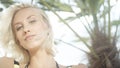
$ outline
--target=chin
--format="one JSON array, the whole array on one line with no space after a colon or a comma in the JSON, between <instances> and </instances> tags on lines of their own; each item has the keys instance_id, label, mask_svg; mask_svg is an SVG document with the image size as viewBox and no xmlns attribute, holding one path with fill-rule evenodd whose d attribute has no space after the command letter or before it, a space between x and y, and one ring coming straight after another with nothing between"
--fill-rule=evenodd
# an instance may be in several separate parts
<instances>
[{"instance_id":1,"label":"chin","mask_svg":"<svg viewBox=\"0 0 120 68\"><path fill-rule=\"evenodd\" d=\"M31 42L33 43L26 44L25 48L28 49L40 48L41 47L41 43L39 42L33 42L35 43Z\"/></svg>"}]
</instances>

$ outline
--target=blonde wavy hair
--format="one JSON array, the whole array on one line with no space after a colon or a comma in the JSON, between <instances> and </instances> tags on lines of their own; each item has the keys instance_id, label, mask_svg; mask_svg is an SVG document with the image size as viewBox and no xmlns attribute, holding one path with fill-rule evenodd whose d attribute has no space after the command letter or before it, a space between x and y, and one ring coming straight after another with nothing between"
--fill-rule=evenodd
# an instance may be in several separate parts
<instances>
[{"instance_id":1,"label":"blonde wavy hair","mask_svg":"<svg viewBox=\"0 0 120 68\"><path fill-rule=\"evenodd\" d=\"M53 36L52 29L47 16L38 6L29 4L17 3L18 4L14 4L12 5L8 8L2 12L0 20L1 21L0 32L1 34L0 39L4 48L6 49L6 53L11 53L13 58L17 61L20 62L28 63L29 62L29 58L30 58L28 53L24 48L17 44L14 33L12 29L12 24L11 26L12 20L14 17L14 16L17 12L18 11L24 8L34 8L39 9L40 13L42 17L42 19L46 24L47 22L48 28L49 26L49 31L48 38L46 40L44 48L46 49L47 53L54 56L54 52L53 41Z\"/></svg>"}]
</instances>

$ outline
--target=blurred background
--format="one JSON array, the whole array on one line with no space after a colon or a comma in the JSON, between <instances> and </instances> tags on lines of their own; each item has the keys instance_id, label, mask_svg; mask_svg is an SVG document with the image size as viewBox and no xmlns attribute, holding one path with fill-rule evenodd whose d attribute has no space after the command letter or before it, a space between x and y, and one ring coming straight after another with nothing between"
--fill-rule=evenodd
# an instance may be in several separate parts
<instances>
[{"instance_id":1,"label":"blurred background","mask_svg":"<svg viewBox=\"0 0 120 68\"><path fill-rule=\"evenodd\" d=\"M119 26L120 24L120 9L119 11L120 5L120 0L0 0L0 12L1 12L12 4L17 2L17 3L21 2L25 3L25 2L29 3L36 4L42 8L47 14L50 20L51 24L53 28L54 36L54 42L57 49L57 53L55 57L55 60L60 64L69 66L68 65L86 64L89 68L99 68L120 68L120 54L119 56L120 50L119 40L120 30ZM1 44L0 46L0 57L1 57L5 56L5 52ZM8 57L12 56L10 55L12 54L7 54ZM2 21L0 24L1 25L2 25Z\"/></svg>"}]
</instances>

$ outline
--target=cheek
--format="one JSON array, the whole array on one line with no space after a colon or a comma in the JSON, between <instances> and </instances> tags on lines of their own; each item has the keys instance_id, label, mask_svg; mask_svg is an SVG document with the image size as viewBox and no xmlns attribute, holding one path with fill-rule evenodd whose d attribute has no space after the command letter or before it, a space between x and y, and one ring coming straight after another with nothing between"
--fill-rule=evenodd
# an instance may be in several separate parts
<instances>
[{"instance_id":1,"label":"cheek","mask_svg":"<svg viewBox=\"0 0 120 68\"><path fill-rule=\"evenodd\" d=\"M12 28L13 32L13 36L16 43L17 45L19 43L16 31Z\"/></svg>"},{"instance_id":2,"label":"cheek","mask_svg":"<svg viewBox=\"0 0 120 68\"><path fill-rule=\"evenodd\" d=\"M24 44L23 46L24 42L24 41L20 39L22 38L17 37L16 42L18 45L19 46L23 48L24 48Z\"/></svg>"},{"instance_id":3,"label":"cheek","mask_svg":"<svg viewBox=\"0 0 120 68\"><path fill-rule=\"evenodd\" d=\"M19 43L20 44L22 40L22 37L20 33L17 33L16 35L16 39Z\"/></svg>"},{"instance_id":4,"label":"cheek","mask_svg":"<svg viewBox=\"0 0 120 68\"><path fill-rule=\"evenodd\" d=\"M46 30L50 28L48 27L47 23L43 22L42 24L41 22L41 28L42 30Z\"/></svg>"},{"instance_id":5,"label":"cheek","mask_svg":"<svg viewBox=\"0 0 120 68\"><path fill-rule=\"evenodd\" d=\"M38 32L36 33L41 32L45 32L43 31L47 30L46 26L42 25L36 25L33 29L32 31L34 32Z\"/></svg>"}]
</instances>

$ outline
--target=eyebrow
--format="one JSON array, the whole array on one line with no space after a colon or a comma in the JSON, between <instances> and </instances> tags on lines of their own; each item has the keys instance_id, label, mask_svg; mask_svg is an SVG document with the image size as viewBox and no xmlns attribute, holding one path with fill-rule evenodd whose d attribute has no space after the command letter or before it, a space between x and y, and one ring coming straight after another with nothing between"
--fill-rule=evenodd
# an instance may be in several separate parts
<instances>
[{"instance_id":1,"label":"eyebrow","mask_svg":"<svg viewBox=\"0 0 120 68\"><path fill-rule=\"evenodd\" d=\"M12 25L15 26L19 24L21 24L21 22L18 22Z\"/></svg>"},{"instance_id":2,"label":"eyebrow","mask_svg":"<svg viewBox=\"0 0 120 68\"><path fill-rule=\"evenodd\" d=\"M26 18L28 19L32 17L32 16L36 16L35 15L31 15ZM18 22L12 25L14 25L14 26L21 23L22 22Z\"/></svg>"},{"instance_id":3,"label":"eyebrow","mask_svg":"<svg viewBox=\"0 0 120 68\"><path fill-rule=\"evenodd\" d=\"M26 18L28 19L32 17L32 16L36 16L35 15L31 15Z\"/></svg>"}]
</instances>

